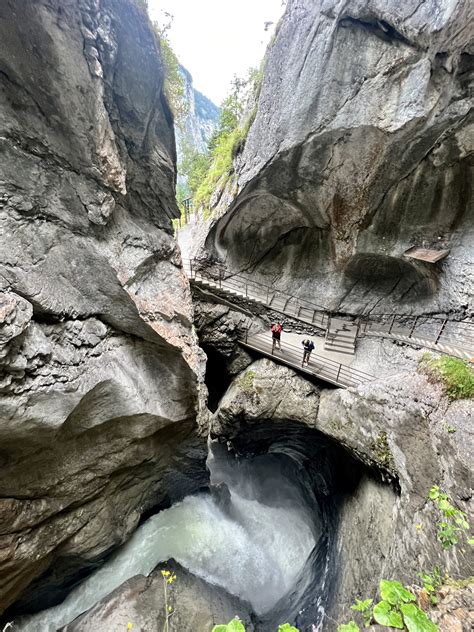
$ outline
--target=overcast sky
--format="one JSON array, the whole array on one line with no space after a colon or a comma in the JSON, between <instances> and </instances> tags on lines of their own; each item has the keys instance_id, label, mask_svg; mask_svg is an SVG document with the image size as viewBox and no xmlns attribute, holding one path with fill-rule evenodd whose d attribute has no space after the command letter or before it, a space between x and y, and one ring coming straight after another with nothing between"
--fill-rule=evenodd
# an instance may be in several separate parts
<instances>
[{"instance_id":1,"label":"overcast sky","mask_svg":"<svg viewBox=\"0 0 474 632\"><path fill-rule=\"evenodd\" d=\"M263 56L274 27L283 12L282 0L189 0L149 0L149 9L151 18L163 23L163 11L169 11L174 17L169 34L171 44L180 61L192 74L195 87L219 105L228 92L230 82L235 75L244 76L248 68L258 66ZM275 22L265 33L265 22Z\"/></svg>"}]
</instances>

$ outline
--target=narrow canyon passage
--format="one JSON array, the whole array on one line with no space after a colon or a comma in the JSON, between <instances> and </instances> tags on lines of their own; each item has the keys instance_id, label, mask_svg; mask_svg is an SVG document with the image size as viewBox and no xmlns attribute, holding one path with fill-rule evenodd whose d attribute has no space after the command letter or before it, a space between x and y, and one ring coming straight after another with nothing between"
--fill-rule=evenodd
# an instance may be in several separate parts
<instances>
[{"instance_id":1,"label":"narrow canyon passage","mask_svg":"<svg viewBox=\"0 0 474 632\"><path fill-rule=\"evenodd\" d=\"M452 623L470 630L463 590L473 592L469 548L473 521L474 271L472 0L240 0L236 2L173 0L0 0L0 632L77 632L211 632L239 616L246 632L276 632L286 622L301 632L336 632L339 626L361 629L369 621L352 607L357 600L373 600L370 625L385 624L374 616L386 580L411 592L429 632ZM424 583L436 568L441 581L460 580L451 613L436 606ZM166 594L165 569L177 577ZM400 629L414 632L399 611Z\"/></svg>"},{"instance_id":2,"label":"narrow canyon passage","mask_svg":"<svg viewBox=\"0 0 474 632\"><path fill-rule=\"evenodd\" d=\"M261 425L242 435L232 444L216 439L209 442L208 466L210 477L210 492L193 495L149 518L117 552L98 570L72 590L64 602L55 607L15 621L15 629L25 632L61 629L105 598L128 579L140 574L146 576L161 562L172 559L197 576L250 604L256 630L273 630L280 621L299 619L304 630L304 622L314 624L321 620L337 579L337 557L334 545L337 537L338 511L345 498L357 485L362 469L349 455L316 432L290 422L281 421Z\"/></svg>"}]
</instances>

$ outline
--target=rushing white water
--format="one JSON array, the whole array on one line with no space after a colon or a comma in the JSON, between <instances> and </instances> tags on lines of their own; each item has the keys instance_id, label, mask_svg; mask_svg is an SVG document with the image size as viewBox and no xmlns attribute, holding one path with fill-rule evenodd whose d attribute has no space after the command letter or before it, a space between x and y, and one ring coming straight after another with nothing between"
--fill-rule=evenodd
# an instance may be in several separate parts
<instances>
[{"instance_id":1,"label":"rushing white water","mask_svg":"<svg viewBox=\"0 0 474 632\"><path fill-rule=\"evenodd\" d=\"M125 545L119 549L109 561L70 593L62 604L21 620L15 629L25 632L54 632L90 608L129 578L138 574L148 575L161 562L173 558L193 573L243 599L249 601L257 614L268 612L275 604L291 590L315 544L314 526L306 510L280 502L263 503L255 499L254 486L240 473L233 489L229 477L221 473L219 481L225 480L231 489L230 509L224 513L211 496L203 494L188 497L174 506L155 515L142 525ZM286 480L277 473L275 478L262 481L278 493L278 489L285 488L285 497L291 491Z\"/></svg>"}]
</instances>

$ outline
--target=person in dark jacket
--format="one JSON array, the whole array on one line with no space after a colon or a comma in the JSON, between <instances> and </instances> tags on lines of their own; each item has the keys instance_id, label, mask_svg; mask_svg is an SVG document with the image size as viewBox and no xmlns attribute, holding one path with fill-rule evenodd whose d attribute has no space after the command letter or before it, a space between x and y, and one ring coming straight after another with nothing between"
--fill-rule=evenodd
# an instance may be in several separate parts
<instances>
[{"instance_id":1,"label":"person in dark jacket","mask_svg":"<svg viewBox=\"0 0 474 632\"><path fill-rule=\"evenodd\" d=\"M312 340L308 339L306 339L302 341L303 349L303 355L302 366L306 365L307 366L308 366L310 358L311 352L314 350L315 346Z\"/></svg>"}]
</instances>

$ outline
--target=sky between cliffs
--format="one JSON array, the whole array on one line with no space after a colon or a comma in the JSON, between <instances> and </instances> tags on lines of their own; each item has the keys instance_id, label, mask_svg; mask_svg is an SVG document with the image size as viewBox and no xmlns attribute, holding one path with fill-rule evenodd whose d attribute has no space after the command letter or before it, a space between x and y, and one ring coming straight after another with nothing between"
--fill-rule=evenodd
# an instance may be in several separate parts
<instances>
[{"instance_id":1,"label":"sky between cliffs","mask_svg":"<svg viewBox=\"0 0 474 632\"><path fill-rule=\"evenodd\" d=\"M227 94L234 75L245 76L248 68L258 66L262 58L274 28L284 10L282 0L187 0L149 0L149 10L151 18L163 23L165 10L174 16L171 28L168 34L172 46L180 61L192 74L195 87L219 105ZM265 31L265 22L275 23Z\"/></svg>"}]
</instances>

